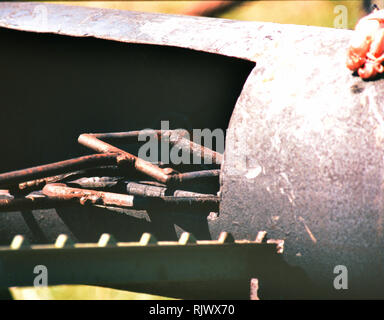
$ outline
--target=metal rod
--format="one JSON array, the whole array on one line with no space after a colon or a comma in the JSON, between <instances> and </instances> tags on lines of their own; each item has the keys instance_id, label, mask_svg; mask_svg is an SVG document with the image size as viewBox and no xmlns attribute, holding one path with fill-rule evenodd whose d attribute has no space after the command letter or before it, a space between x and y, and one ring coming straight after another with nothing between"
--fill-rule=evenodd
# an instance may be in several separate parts
<instances>
[{"instance_id":1,"label":"metal rod","mask_svg":"<svg viewBox=\"0 0 384 320\"><path fill-rule=\"evenodd\" d=\"M177 190L165 187L151 185L145 184L129 181L127 181L126 184L127 193L133 195L148 197L162 197L166 196L181 197L201 197L214 196L211 194L206 194L193 192L182 190Z\"/></svg>"},{"instance_id":2,"label":"metal rod","mask_svg":"<svg viewBox=\"0 0 384 320\"><path fill-rule=\"evenodd\" d=\"M224 156L220 153L216 152L209 148L203 146L190 140L188 131L183 129L173 130L160 130L144 129L146 130L134 131L123 132L105 133L92 133L87 135L91 136L97 139L107 139L111 140L120 139L128 140L131 142L138 142L139 135L152 136L160 140L168 142L172 145L178 149L191 153L195 156L200 158L207 164L214 164L221 165ZM103 150L109 150L107 149L100 149Z\"/></svg>"},{"instance_id":3,"label":"metal rod","mask_svg":"<svg viewBox=\"0 0 384 320\"><path fill-rule=\"evenodd\" d=\"M105 142L98 139L95 135L91 134L83 134L79 136L78 141L81 144L87 147L96 151L104 153L109 152L115 152L123 155L127 157L133 164L136 169L141 172L161 182L166 183L170 177L170 174L174 172L174 170L170 168L161 168L153 164L135 156L127 152L113 146Z\"/></svg>"},{"instance_id":4,"label":"metal rod","mask_svg":"<svg viewBox=\"0 0 384 320\"><path fill-rule=\"evenodd\" d=\"M180 134L176 131L164 132L160 133L161 139L167 141L174 146L174 148L185 151L186 152L191 153L195 156L203 160L203 164L215 164L220 165L223 160L223 154L216 152L209 148L205 147L200 144L194 142L184 136Z\"/></svg>"},{"instance_id":5,"label":"metal rod","mask_svg":"<svg viewBox=\"0 0 384 320\"><path fill-rule=\"evenodd\" d=\"M221 199L217 196L209 195L211 196L191 196L187 197L187 196L180 197L168 196L161 197L158 199L161 199L164 204L187 205L188 206L200 205L204 205L204 204L217 206L217 210L220 200Z\"/></svg>"},{"instance_id":6,"label":"metal rod","mask_svg":"<svg viewBox=\"0 0 384 320\"><path fill-rule=\"evenodd\" d=\"M118 185L124 178L122 177L114 177L105 176L101 177L85 177L74 180L67 181L66 183L70 186L77 186L83 188L89 188L93 189L102 188L112 188Z\"/></svg>"},{"instance_id":7,"label":"metal rod","mask_svg":"<svg viewBox=\"0 0 384 320\"><path fill-rule=\"evenodd\" d=\"M193 181L203 179L210 179L208 178L215 179L219 179L220 174L220 170L218 169L214 169L212 170L205 170L182 173L175 175L172 176L172 182L180 184L180 183Z\"/></svg>"},{"instance_id":8,"label":"metal rod","mask_svg":"<svg viewBox=\"0 0 384 320\"><path fill-rule=\"evenodd\" d=\"M33 180L32 180L18 184L18 189L24 191L34 189L40 189L49 183L53 183L60 182L64 183L67 181L76 184L77 182L80 186L85 187L88 185L92 188L95 187L103 187L101 186L97 186L97 182L93 187L91 180L81 180L84 179L91 179L95 176L105 175L106 176L113 181L119 178L126 173L122 169L116 166L99 166L101 167L88 168L86 169L49 177Z\"/></svg>"},{"instance_id":9,"label":"metal rod","mask_svg":"<svg viewBox=\"0 0 384 320\"><path fill-rule=\"evenodd\" d=\"M130 142L135 143L139 142L138 139L139 135L150 136L152 135L155 138L159 138L163 135L176 134L179 136L184 136L189 135L187 130L182 129L172 130L161 130L147 129L143 129L145 130L140 130L124 132L101 133L93 133L89 134L99 139L108 140L114 140L121 139L126 140Z\"/></svg>"},{"instance_id":10,"label":"metal rod","mask_svg":"<svg viewBox=\"0 0 384 320\"><path fill-rule=\"evenodd\" d=\"M203 209L209 209L213 211L218 210L220 200L218 196L190 197L173 197L169 196L157 197L138 197L130 195L83 189L67 187L65 184L48 184L42 190L43 194L52 199L70 201L84 205L92 205L111 206L143 210L155 208L174 206L183 207L197 207Z\"/></svg>"},{"instance_id":11,"label":"metal rod","mask_svg":"<svg viewBox=\"0 0 384 320\"><path fill-rule=\"evenodd\" d=\"M44 178L27 181L19 184L18 187L19 190L26 190L34 188L40 188L44 186L49 183L52 183L60 181L64 179L70 175L71 174L60 174L62 175L58 175Z\"/></svg>"},{"instance_id":12,"label":"metal rod","mask_svg":"<svg viewBox=\"0 0 384 320\"><path fill-rule=\"evenodd\" d=\"M107 153L105 154L100 154L90 155L45 165L0 174L0 186L11 185L15 185L24 182L61 174L86 168L99 166L102 165L119 165L127 162L127 159L116 153Z\"/></svg>"},{"instance_id":13,"label":"metal rod","mask_svg":"<svg viewBox=\"0 0 384 320\"><path fill-rule=\"evenodd\" d=\"M67 204L67 202L55 199L50 198L40 193L34 192L24 197L18 198L14 198L10 195L8 199L0 199L0 212L7 212L29 210L42 209L46 209L53 208Z\"/></svg>"},{"instance_id":14,"label":"metal rod","mask_svg":"<svg viewBox=\"0 0 384 320\"><path fill-rule=\"evenodd\" d=\"M108 206L114 206L128 208L134 208L134 202L133 204L134 197L131 195L119 194L92 190L67 187L65 184L48 184L42 190L44 194L52 199L71 201L79 203L83 205L88 204L94 204Z\"/></svg>"}]
</instances>

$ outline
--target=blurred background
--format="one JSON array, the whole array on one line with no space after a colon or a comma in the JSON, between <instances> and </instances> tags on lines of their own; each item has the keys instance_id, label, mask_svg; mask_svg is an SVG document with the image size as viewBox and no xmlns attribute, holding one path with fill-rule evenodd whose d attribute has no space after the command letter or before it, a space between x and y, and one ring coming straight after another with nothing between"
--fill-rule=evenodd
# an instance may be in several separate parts
<instances>
[{"instance_id":1,"label":"blurred background","mask_svg":"<svg viewBox=\"0 0 384 320\"><path fill-rule=\"evenodd\" d=\"M104 8L173 14L222 18L249 21L257 21L318 26L322 27L352 29L360 18L370 12L374 3L380 8L384 8L384 0L352 0L346 1L320 0L287 0L277 1L273 0L257 1L212 1L208 0L202 1L158 1L154 0L140 1L127 1L63 1L57 2L45 1L45 2L68 5ZM146 300L168 298L105 288L86 286L67 286L63 285L45 288L10 288L10 294L13 299L110 299Z\"/></svg>"},{"instance_id":2,"label":"blurred background","mask_svg":"<svg viewBox=\"0 0 384 320\"><path fill-rule=\"evenodd\" d=\"M158 1L154 0L140 1L127 1L63 1L55 3L82 6L151 12L213 17L249 21L258 21L318 26L336 28L342 28L353 29L358 19L367 14L374 3L380 8L384 8L384 0L351 0L345 1L323 0L281 0L243 1L239 0L231 1L227 0L221 1L212 1L208 0L200 1L181 1L177 0L169 1Z\"/></svg>"}]
</instances>

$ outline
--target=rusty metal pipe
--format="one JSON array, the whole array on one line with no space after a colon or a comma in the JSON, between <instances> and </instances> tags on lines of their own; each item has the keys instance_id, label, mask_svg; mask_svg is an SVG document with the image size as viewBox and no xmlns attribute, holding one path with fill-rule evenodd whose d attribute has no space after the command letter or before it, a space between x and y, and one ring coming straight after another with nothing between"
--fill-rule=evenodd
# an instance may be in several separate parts
<instances>
[{"instance_id":1,"label":"rusty metal pipe","mask_svg":"<svg viewBox=\"0 0 384 320\"><path fill-rule=\"evenodd\" d=\"M220 170L218 169L213 169L211 170L205 170L183 173L172 175L172 182L176 184L181 184L185 182L189 182L198 180L207 179L217 179L217 183L218 182L220 175Z\"/></svg>"},{"instance_id":2,"label":"rusty metal pipe","mask_svg":"<svg viewBox=\"0 0 384 320\"><path fill-rule=\"evenodd\" d=\"M104 153L109 152L115 152L126 156L128 160L132 162L135 168L139 171L161 182L166 183L170 177L169 173L173 172L173 170L167 168L163 169L151 163L137 157L129 153L100 140L95 136L91 134L83 134L79 136L78 141L81 144L93 150Z\"/></svg>"},{"instance_id":3,"label":"rusty metal pipe","mask_svg":"<svg viewBox=\"0 0 384 320\"><path fill-rule=\"evenodd\" d=\"M27 181L19 184L18 187L19 190L28 190L36 188L40 188L44 186L49 183L52 183L57 182L64 179L70 175L71 174L60 174L62 175L58 175L44 178Z\"/></svg>"},{"instance_id":4,"label":"rusty metal pipe","mask_svg":"<svg viewBox=\"0 0 384 320\"><path fill-rule=\"evenodd\" d=\"M64 184L48 184L42 190L44 194L52 199L61 200L72 201L77 202L83 205L88 204L95 204L109 206L114 206L128 208L133 208L133 201L134 197L130 195L121 194L98 191L85 189L74 188L68 187Z\"/></svg>"},{"instance_id":5,"label":"rusty metal pipe","mask_svg":"<svg viewBox=\"0 0 384 320\"><path fill-rule=\"evenodd\" d=\"M34 180L65 173L92 167L103 165L117 165L126 163L127 159L116 153L108 153L104 154L100 154L90 155L72 159L34 167L0 174L0 185L2 186L13 185L32 180Z\"/></svg>"},{"instance_id":6,"label":"rusty metal pipe","mask_svg":"<svg viewBox=\"0 0 384 320\"><path fill-rule=\"evenodd\" d=\"M137 197L130 195L91 190L87 189L71 188L64 184L48 184L42 190L43 194L54 200L64 201L78 203L82 205L95 205L135 209L142 210L153 208L176 206L202 208L213 210L218 210L220 200L218 196L192 197L168 197L170 196L149 198L141 197Z\"/></svg>"},{"instance_id":7,"label":"rusty metal pipe","mask_svg":"<svg viewBox=\"0 0 384 320\"><path fill-rule=\"evenodd\" d=\"M167 196L156 198L151 198L154 200L158 199L161 201L154 201L153 203L149 202L153 207L157 207L157 204L163 205L166 207L171 206L184 207L189 208L194 207L199 209L203 211L208 210L218 212L219 208L220 200L219 196L215 196L209 195L211 196L182 196L184 197Z\"/></svg>"},{"instance_id":8,"label":"rusty metal pipe","mask_svg":"<svg viewBox=\"0 0 384 320\"><path fill-rule=\"evenodd\" d=\"M139 130L123 132L100 133L87 133L99 139L108 140L122 139L131 142L138 142L139 135L152 136L159 139L163 135L176 134L180 136L188 135L188 131L183 129L171 130L162 130L146 129L142 129L144 130Z\"/></svg>"},{"instance_id":9,"label":"rusty metal pipe","mask_svg":"<svg viewBox=\"0 0 384 320\"><path fill-rule=\"evenodd\" d=\"M165 187L151 185L129 181L128 181L126 185L127 193L133 195L149 197L163 197L168 195L175 197L203 197L212 196L214 195L193 192L182 190L177 190Z\"/></svg>"},{"instance_id":10,"label":"rusty metal pipe","mask_svg":"<svg viewBox=\"0 0 384 320\"><path fill-rule=\"evenodd\" d=\"M66 183L70 186L85 188L98 189L112 188L117 186L123 179L123 177L116 177L102 176L100 177L84 177L74 180L67 181Z\"/></svg>"},{"instance_id":11,"label":"rusty metal pipe","mask_svg":"<svg viewBox=\"0 0 384 320\"><path fill-rule=\"evenodd\" d=\"M214 164L221 165L223 158L222 154L211 149L194 142L187 138L183 135L179 134L176 130L172 132L161 132L159 137L163 140L167 141L176 148L193 154L196 157L203 159L203 164Z\"/></svg>"},{"instance_id":12,"label":"rusty metal pipe","mask_svg":"<svg viewBox=\"0 0 384 320\"><path fill-rule=\"evenodd\" d=\"M101 166L99 167L89 168L82 170L67 173L59 175L32 180L21 183L18 185L18 189L23 191L36 189L34 190L40 189L49 183L57 183L61 182L64 183L68 181L76 183L77 180L85 179L89 179L98 176L108 176L111 180L115 180L115 177L121 177L124 173L122 169L116 166Z\"/></svg>"},{"instance_id":13,"label":"rusty metal pipe","mask_svg":"<svg viewBox=\"0 0 384 320\"><path fill-rule=\"evenodd\" d=\"M160 140L168 142L173 146L180 150L188 152L201 159L205 162L220 165L224 159L222 154L211 149L203 146L190 140L188 131L183 129L173 130L160 130L144 129L146 130L124 132L102 133L85 134L97 139L113 140L118 139L128 140L130 142L138 142L139 135L152 136ZM104 150L101 152L107 152L106 149L115 152L120 149L111 146L113 149L105 145L107 143L95 145L93 144L97 143L93 141L90 143L87 137L85 140L87 144L91 144L92 142L93 147L89 147L95 150ZM84 141L84 137L80 140ZM83 143L78 140L82 145Z\"/></svg>"},{"instance_id":14,"label":"rusty metal pipe","mask_svg":"<svg viewBox=\"0 0 384 320\"><path fill-rule=\"evenodd\" d=\"M14 197L10 195L4 199L0 199L0 212L6 212L19 211L41 209L48 209L53 208L67 204L67 202L56 199L50 198L40 193L35 192L26 196L18 198L14 198Z\"/></svg>"}]
</instances>

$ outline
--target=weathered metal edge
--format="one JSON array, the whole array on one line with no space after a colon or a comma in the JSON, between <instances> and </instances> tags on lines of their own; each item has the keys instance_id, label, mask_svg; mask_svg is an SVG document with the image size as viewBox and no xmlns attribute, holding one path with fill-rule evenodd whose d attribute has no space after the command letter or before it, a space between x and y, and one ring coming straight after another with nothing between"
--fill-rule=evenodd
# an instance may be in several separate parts
<instances>
[{"instance_id":1,"label":"weathered metal edge","mask_svg":"<svg viewBox=\"0 0 384 320\"><path fill-rule=\"evenodd\" d=\"M0 27L42 33L52 33L80 37L91 37L122 42L172 46L207 52L253 61L265 51L265 43L280 39L281 29L295 31L299 36L320 32L332 32L334 36L343 35L351 31L308 26L284 25L273 23L256 22L163 14L128 11L40 3L24 3L2 2L0 6Z\"/></svg>"}]
</instances>

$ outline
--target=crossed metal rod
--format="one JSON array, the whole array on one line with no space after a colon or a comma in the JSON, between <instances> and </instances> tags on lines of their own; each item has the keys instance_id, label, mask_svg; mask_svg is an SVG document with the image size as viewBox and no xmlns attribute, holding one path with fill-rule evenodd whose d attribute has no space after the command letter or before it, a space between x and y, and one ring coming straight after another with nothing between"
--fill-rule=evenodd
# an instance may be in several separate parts
<instances>
[{"instance_id":1,"label":"crossed metal rod","mask_svg":"<svg viewBox=\"0 0 384 320\"><path fill-rule=\"evenodd\" d=\"M81 134L78 141L82 144L101 153L76 158L35 167L0 174L0 186L14 190L27 190L31 188L43 188L41 192L37 192L22 196L10 196L0 200L0 211L14 211L24 209L52 208L63 204L74 203L85 205L115 206L124 208L139 209L146 209L156 206L197 206L217 212L219 204L219 196L210 195L175 189L183 183L204 179L214 179L218 182L220 170L216 169L180 173L171 168L161 168L149 162L105 142L99 139L131 139L137 137L142 131L96 134ZM153 185L130 182L126 182L126 194L99 191L83 188L112 188L122 181L125 177L99 177L83 178L70 181L72 177L80 176L90 170L98 169L105 173L112 168L120 170L120 174L125 175L127 169L134 169L156 180L159 185L154 182L147 182ZM182 148L187 148L187 143L195 154L198 146L185 138L182 133L177 132L176 139L170 139L175 143L182 139ZM200 145L198 154L203 157L209 154L219 164L222 155ZM158 139L169 139L173 131L150 130ZM81 188L75 188L62 183L68 180L69 185L76 185Z\"/></svg>"},{"instance_id":2,"label":"crossed metal rod","mask_svg":"<svg viewBox=\"0 0 384 320\"><path fill-rule=\"evenodd\" d=\"M149 176L160 182L167 184L177 183L197 179L203 179L209 177L218 177L220 172L218 169L210 170L205 170L186 173L179 173L171 168L161 168L143 159L137 157L125 151L98 139L102 137L114 138L118 137L122 138L126 136L128 137L137 136L138 132L129 132L125 133L91 134L81 134L78 141L82 144L101 153L76 158L45 165L0 174L0 186L12 185L49 177L87 168L101 166L114 165L126 167L133 166L136 170ZM214 159L221 159L219 154L207 148L200 146L203 151L200 155L211 153ZM160 133L160 135L165 135L165 133Z\"/></svg>"}]
</instances>

